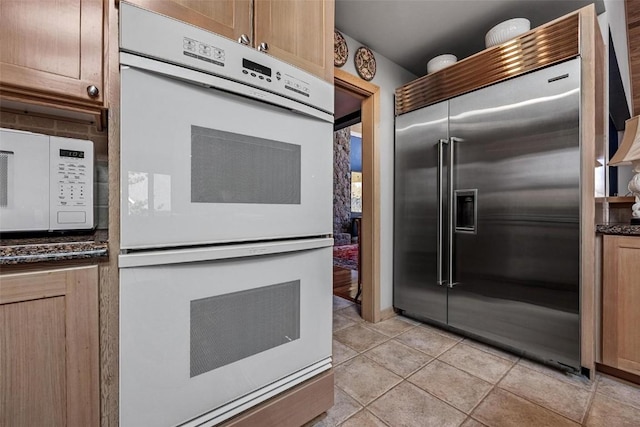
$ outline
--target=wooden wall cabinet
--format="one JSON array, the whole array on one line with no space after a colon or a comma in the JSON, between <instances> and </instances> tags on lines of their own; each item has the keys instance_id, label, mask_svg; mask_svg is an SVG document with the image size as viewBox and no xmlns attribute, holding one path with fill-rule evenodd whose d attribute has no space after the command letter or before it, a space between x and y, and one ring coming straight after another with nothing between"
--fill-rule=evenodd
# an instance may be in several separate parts
<instances>
[{"instance_id":1,"label":"wooden wall cabinet","mask_svg":"<svg viewBox=\"0 0 640 427\"><path fill-rule=\"evenodd\" d=\"M606 365L635 374L640 376L640 236L621 236L605 235L603 239L604 243L603 254L603 282L602 357L602 361Z\"/></svg>"},{"instance_id":2,"label":"wooden wall cabinet","mask_svg":"<svg viewBox=\"0 0 640 427\"><path fill-rule=\"evenodd\" d=\"M254 44L257 48L262 43L268 43L268 53L315 75L333 84L334 74L333 52L334 38L334 1L316 0L297 1L293 0L254 0Z\"/></svg>"},{"instance_id":3,"label":"wooden wall cabinet","mask_svg":"<svg viewBox=\"0 0 640 427\"><path fill-rule=\"evenodd\" d=\"M252 0L218 0L214 1L192 0L127 0L145 9L157 12L197 26L231 39L238 40L242 34L252 37L251 13L252 7Z\"/></svg>"},{"instance_id":4,"label":"wooden wall cabinet","mask_svg":"<svg viewBox=\"0 0 640 427\"><path fill-rule=\"evenodd\" d=\"M294 65L333 84L333 48L334 0L221 0L213 1L191 0L128 0L142 7L192 24L237 41L243 34L249 38L251 47L257 48L264 42L268 47L268 53L284 61Z\"/></svg>"},{"instance_id":5,"label":"wooden wall cabinet","mask_svg":"<svg viewBox=\"0 0 640 427\"><path fill-rule=\"evenodd\" d=\"M104 7L103 0L62 0L48 1L0 0L0 91L4 99L19 100L50 106L59 105L68 109L82 110L82 106L104 106L103 45Z\"/></svg>"},{"instance_id":6,"label":"wooden wall cabinet","mask_svg":"<svg viewBox=\"0 0 640 427\"><path fill-rule=\"evenodd\" d=\"M0 425L20 427L37 426L96 426L100 425L99 406L98 290L98 267L94 266L0 275Z\"/></svg>"}]
</instances>

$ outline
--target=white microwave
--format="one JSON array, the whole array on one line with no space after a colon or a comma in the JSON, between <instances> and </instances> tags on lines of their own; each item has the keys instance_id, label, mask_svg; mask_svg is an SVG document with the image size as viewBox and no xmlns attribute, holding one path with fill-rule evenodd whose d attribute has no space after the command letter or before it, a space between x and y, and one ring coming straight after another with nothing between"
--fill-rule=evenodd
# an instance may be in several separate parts
<instances>
[{"instance_id":1,"label":"white microwave","mask_svg":"<svg viewBox=\"0 0 640 427\"><path fill-rule=\"evenodd\" d=\"M0 129L0 232L56 231L90 229L94 228L94 150L92 141L52 136L8 129Z\"/></svg>"}]
</instances>

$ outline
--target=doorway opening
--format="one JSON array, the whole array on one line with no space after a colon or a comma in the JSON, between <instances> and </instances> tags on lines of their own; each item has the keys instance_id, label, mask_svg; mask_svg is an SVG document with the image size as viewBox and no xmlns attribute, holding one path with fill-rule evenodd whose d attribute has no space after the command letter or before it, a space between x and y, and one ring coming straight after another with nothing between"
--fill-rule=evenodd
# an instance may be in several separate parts
<instances>
[{"instance_id":1,"label":"doorway opening","mask_svg":"<svg viewBox=\"0 0 640 427\"><path fill-rule=\"evenodd\" d=\"M361 241L360 236L362 209L362 132L360 120L360 109L361 99L336 89L336 118L334 126L333 195L333 235L334 239L333 256L333 294L356 303L361 303L362 286L361 277ZM352 113L350 109L358 109Z\"/></svg>"},{"instance_id":2,"label":"doorway opening","mask_svg":"<svg viewBox=\"0 0 640 427\"><path fill-rule=\"evenodd\" d=\"M380 274L379 270L380 242L379 232L380 228L379 164L378 137L377 133L379 119L380 93L379 87L337 68L334 75L336 95L336 118L341 120L345 115L338 103L347 98L355 101L356 110L349 113L359 112L361 127L361 149L362 153L361 164L361 215L357 222L357 240L359 247L359 258L358 279L361 289L361 314L364 320L375 322L380 321Z\"/></svg>"}]
</instances>

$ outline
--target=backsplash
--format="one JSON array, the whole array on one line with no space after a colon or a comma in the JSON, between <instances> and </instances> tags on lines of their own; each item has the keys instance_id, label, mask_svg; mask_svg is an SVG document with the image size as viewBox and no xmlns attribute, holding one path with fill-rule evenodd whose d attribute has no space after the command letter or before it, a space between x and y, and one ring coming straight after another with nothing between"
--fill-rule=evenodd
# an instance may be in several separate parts
<instances>
[{"instance_id":1,"label":"backsplash","mask_svg":"<svg viewBox=\"0 0 640 427\"><path fill-rule=\"evenodd\" d=\"M37 116L0 111L0 127L56 136L89 140L94 143L95 162L95 175L96 191L95 195L96 215L96 224L98 229L106 229L108 225L108 152L108 131L98 131L96 127L91 125Z\"/></svg>"}]
</instances>

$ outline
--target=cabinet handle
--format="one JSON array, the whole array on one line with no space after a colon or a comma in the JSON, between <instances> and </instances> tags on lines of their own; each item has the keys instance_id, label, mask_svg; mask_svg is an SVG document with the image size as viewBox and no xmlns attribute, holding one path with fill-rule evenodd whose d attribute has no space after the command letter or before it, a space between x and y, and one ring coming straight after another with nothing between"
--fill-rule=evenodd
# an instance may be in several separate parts
<instances>
[{"instance_id":1,"label":"cabinet handle","mask_svg":"<svg viewBox=\"0 0 640 427\"><path fill-rule=\"evenodd\" d=\"M89 97L94 98L98 97L99 93L100 93L98 87L94 85L91 85L87 87L87 92L89 96Z\"/></svg>"},{"instance_id":2,"label":"cabinet handle","mask_svg":"<svg viewBox=\"0 0 640 427\"><path fill-rule=\"evenodd\" d=\"M258 50L262 52L267 52L269 47L268 48L268 44L265 42L259 43Z\"/></svg>"},{"instance_id":3,"label":"cabinet handle","mask_svg":"<svg viewBox=\"0 0 640 427\"><path fill-rule=\"evenodd\" d=\"M249 37L245 34L243 34L239 37L238 42L244 45L250 45L251 42Z\"/></svg>"}]
</instances>

